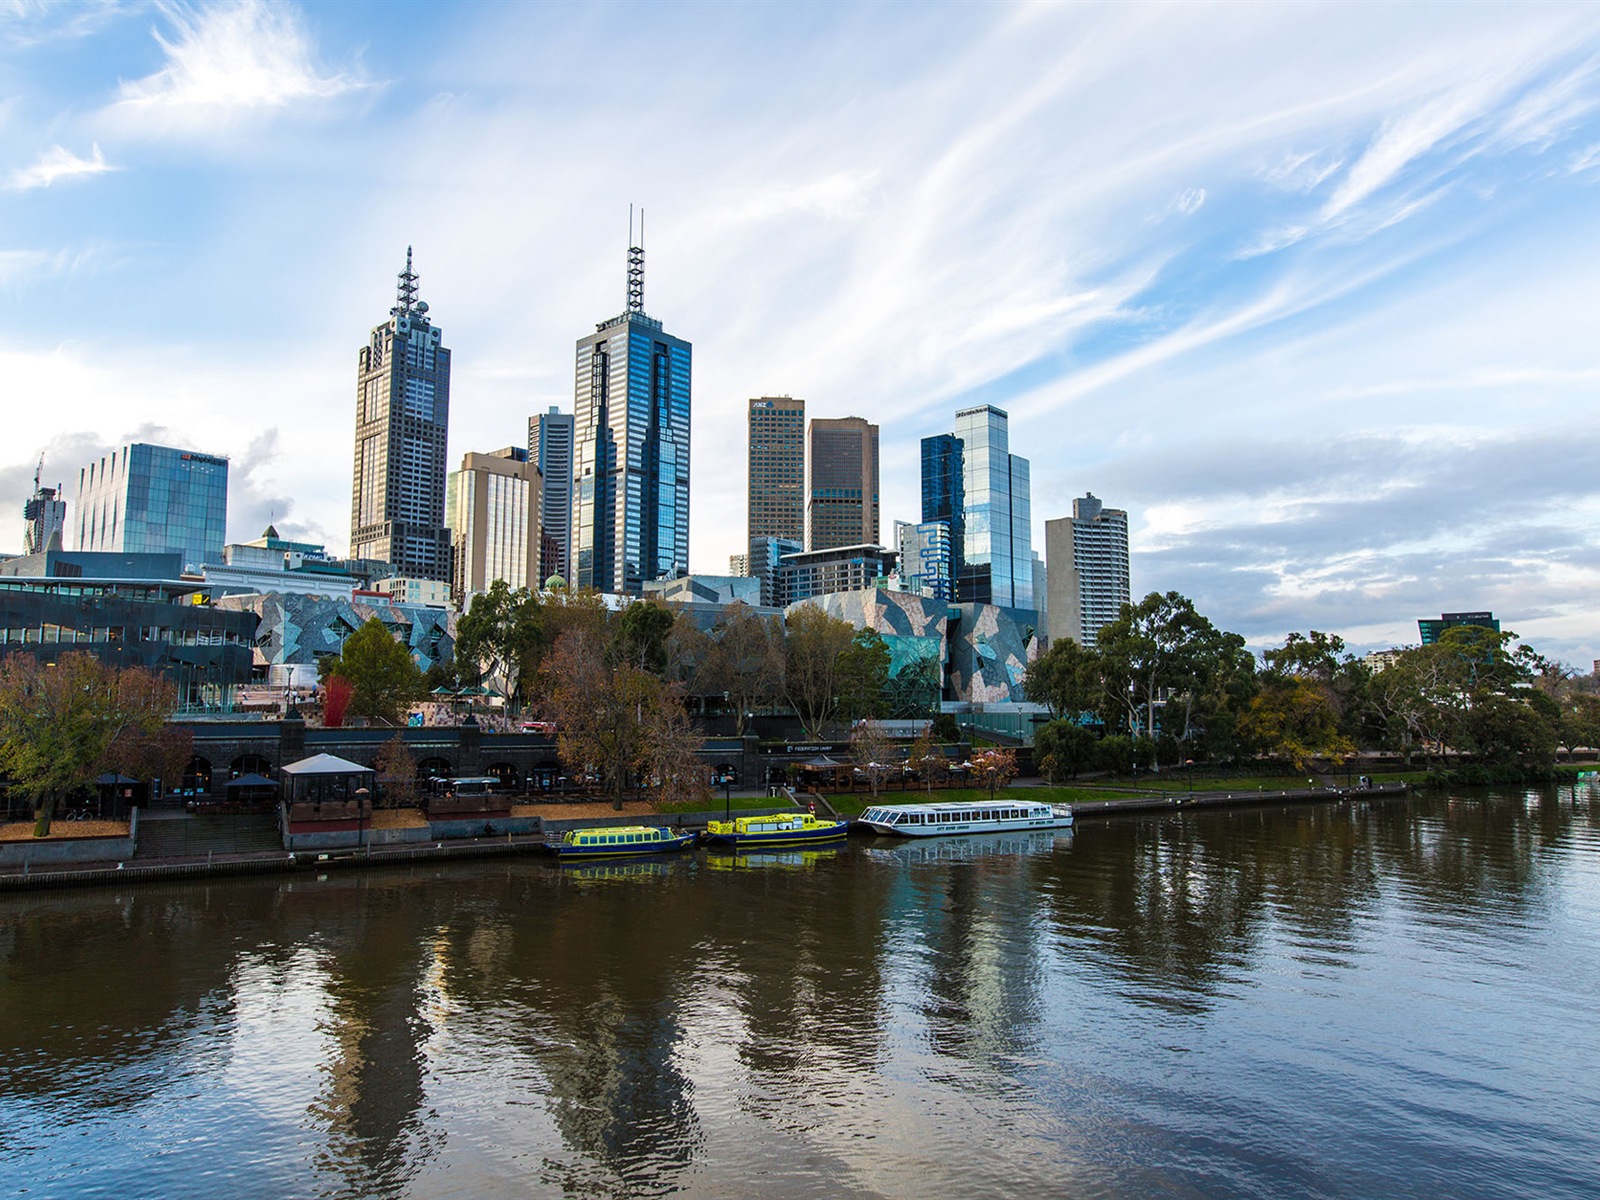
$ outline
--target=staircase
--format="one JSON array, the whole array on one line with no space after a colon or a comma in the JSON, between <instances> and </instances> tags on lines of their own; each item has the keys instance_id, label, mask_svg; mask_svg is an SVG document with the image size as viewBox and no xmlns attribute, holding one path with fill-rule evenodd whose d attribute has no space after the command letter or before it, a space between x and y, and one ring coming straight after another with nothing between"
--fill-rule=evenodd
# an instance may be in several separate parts
<instances>
[{"instance_id":1,"label":"staircase","mask_svg":"<svg viewBox=\"0 0 1600 1200\"><path fill-rule=\"evenodd\" d=\"M137 832L136 859L197 858L246 854L270 851L282 852L283 846L275 813L190 816L167 819L141 820Z\"/></svg>"}]
</instances>

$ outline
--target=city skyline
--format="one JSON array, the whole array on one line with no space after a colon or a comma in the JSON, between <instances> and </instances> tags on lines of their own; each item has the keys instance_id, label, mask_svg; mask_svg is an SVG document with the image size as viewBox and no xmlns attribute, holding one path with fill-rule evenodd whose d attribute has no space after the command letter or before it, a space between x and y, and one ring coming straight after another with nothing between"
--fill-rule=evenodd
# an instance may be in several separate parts
<instances>
[{"instance_id":1,"label":"city skyline","mask_svg":"<svg viewBox=\"0 0 1600 1200\"><path fill-rule=\"evenodd\" d=\"M1358 648L1413 642L1419 613L1492 609L1525 639L1572 663L1597 657L1595 487L1582 477L1598 365L1584 314L1599 247L1591 191L1600 173L1600 12L1572 7L1334 8L864 7L810 13L660 7L617 27L601 10L469 8L442 22L384 22L373 6L246 4L175 9L13 7L0 16L0 329L0 378L17 411L11 454L0 461L0 549L22 548L21 508L42 450L46 476L64 478L116 445L139 441L212 448L231 460L230 541L275 522L291 536L343 546L350 505L348 361L404 245L415 243L457 357L449 457L515 442L529 415L569 401L571 340L613 305L628 200L651 207L655 307L697 347L693 570L715 574L743 542L742 415L748 396L803 394L819 412L857 412L883 426L883 527L916 517L917 446L958 408L995 403L1033 466L1032 543L1088 489L1128 510L1136 590L1175 588L1257 646L1310 627L1339 632ZM870 51L888 40L906 48L885 66Z\"/></svg>"}]
</instances>

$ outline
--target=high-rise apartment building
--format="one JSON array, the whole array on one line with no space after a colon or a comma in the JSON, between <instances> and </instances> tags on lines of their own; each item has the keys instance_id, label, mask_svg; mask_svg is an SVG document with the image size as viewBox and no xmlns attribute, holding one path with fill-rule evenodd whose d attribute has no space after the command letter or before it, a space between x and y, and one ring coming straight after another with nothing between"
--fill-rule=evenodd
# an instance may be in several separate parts
<instances>
[{"instance_id":1,"label":"high-rise apartment building","mask_svg":"<svg viewBox=\"0 0 1600 1200\"><path fill-rule=\"evenodd\" d=\"M844 546L876 545L879 535L879 427L859 417L812 419L808 428L805 544L808 552Z\"/></svg>"},{"instance_id":2,"label":"high-rise apartment building","mask_svg":"<svg viewBox=\"0 0 1600 1200\"><path fill-rule=\"evenodd\" d=\"M574 434L574 416L552 406L547 413L533 416L529 422L528 459L537 467L542 480L541 519L543 536L553 541L553 552L541 569L544 579L554 574L571 584L572 502Z\"/></svg>"},{"instance_id":3,"label":"high-rise apartment building","mask_svg":"<svg viewBox=\"0 0 1600 1200\"><path fill-rule=\"evenodd\" d=\"M223 561L227 512L228 458L181 449L138 443L116 449L80 471L77 494L77 550L98 552L139 553L179 553L185 569Z\"/></svg>"},{"instance_id":4,"label":"high-rise apartment building","mask_svg":"<svg viewBox=\"0 0 1600 1200\"><path fill-rule=\"evenodd\" d=\"M503 580L513 588L536 590L542 583L540 576L541 477L523 447L507 447L487 454L466 453L460 470L449 475L446 508L453 536L453 573L451 591L456 603L465 607L470 596L484 592L495 580Z\"/></svg>"},{"instance_id":5,"label":"high-rise apartment building","mask_svg":"<svg viewBox=\"0 0 1600 1200\"><path fill-rule=\"evenodd\" d=\"M24 504L24 517L25 521L23 555L39 554L51 550L62 550L65 531L67 505L65 500L56 498L62 489L42 486L41 479L43 462L42 457L34 478L35 488L34 495Z\"/></svg>"},{"instance_id":6,"label":"high-rise apartment building","mask_svg":"<svg viewBox=\"0 0 1600 1200\"><path fill-rule=\"evenodd\" d=\"M1126 510L1108 509L1091 493L1073 501L1073 516L1046 521L1045 531L1048 589L1047 626L1051 642L1067 637L1086 647L1095 647L1098 631L1119 615L1122 605L1131 602L1129 574L1128 519Z\"/></svg>"},{"instance_id":7,"label":"high-rise apartment building","mask_svg":"<svg viewBox=\"0 0 1600 1200\"><path fill-rule=\"evenodd\" d=\"M763 537L774 537L798 541L804 540L806 519L805 468L805 401L784 396L751 398L748 407L748 470L747 543Z\"/></svg>"},{"instance_id":8,"label":"high-rise apartment building","mask_svg":"<svg viewBox=\"0 0 1600 1200\"><path fill-rule=\"evenodd\" d=\"M447 432L449 411L450 351L442 345L442 330L430 322L427 303L418 299L418 278L412 269L412 253L408 246L405 269L399 275L398 296L388 321L372 330L368 344L359 351L350 557L391 563L399 576L450 581L451 537L444 518Z\"/></svg>"},{"instance_id":9,"label":"high-rise apartment building","mask_svg":"<svg viewBox=\"0 0 1600 1200\"><path fill-rule=\"evenodd\" d=\"M1030 476L1028 460L1009 453L1008 415L1003 411L988 405L957 411L954 433L962 450L962 541L956 587L957 600L966 603L984 603L1020 609L1033 609Z\"/></svg>"},{"instance_id":10,"label":"high-rise apartment building","mask_svg":"<svg viewBox=\"0 0 1600 1200\"><path fill-rule=\"evenodd\" d=\"M645 581L687 576L689 551L691 344L670 334L643 310L643 245L629 247L627 307L622 314L598 324L595 332L579 340L576 349L574 485L572 535L573 571L576 587L639 596Z\"/></svg>"}]
</instances>

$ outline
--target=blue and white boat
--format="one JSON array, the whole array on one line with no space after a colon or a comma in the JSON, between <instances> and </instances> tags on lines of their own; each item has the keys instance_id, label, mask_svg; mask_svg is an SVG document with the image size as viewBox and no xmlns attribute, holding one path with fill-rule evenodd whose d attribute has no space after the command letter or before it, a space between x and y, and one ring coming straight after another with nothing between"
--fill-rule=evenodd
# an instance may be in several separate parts
<instances>
[{"instance_id":1,"label":"blue and white boat","mask_svg":"<svg viewBox=\"0 0 1600 1200\"><path fill-rule=\"evenodd\" d=\"M900 836L922 837L1014 831L1070 828L1074 822L1071 806L1019 800L997 800L909 805L885 805L869 807L856 821L856 825L877 833Z\"/></svg>"}]
</instances>

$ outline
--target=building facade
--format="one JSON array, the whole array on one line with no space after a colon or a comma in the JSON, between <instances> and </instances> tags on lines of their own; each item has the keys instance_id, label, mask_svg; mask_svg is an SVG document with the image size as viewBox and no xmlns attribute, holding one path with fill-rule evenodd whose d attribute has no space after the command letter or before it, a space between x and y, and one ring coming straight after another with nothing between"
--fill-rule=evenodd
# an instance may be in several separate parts
<instances>
[{"instance_id":1,"label":"building facade","mask_svg":"<svg viewBox=\"0 0 1600 1200\"><path fill-rule=\"evenodd\" d=\"M879 427L861 417L814 419L809 423L807 442L806 524L805 539L807 552L848 546L875 545L879 537Z\"/></svg>"},{"instance_id":2,"label":"building facade","mask_svg":"<svg viewBox=\"0 0 1600 1200\"><path fill-rule=\"evenodd\" d=\"M1490 611L1443 613L1439 619L1418 619L1419 631L1423 645L1431 645L1437 643L1444 631L1450 628L1468 626L1485 628L1497 633L1500 631L1500 623Z\"/></svg>"},{"instance_id":3,"label":"building facade","mask_svg":"<svg viewBox=\"0 0 1600 1200\"><path fill-rule=\"evenodd\" d=\"M23 554L29 555L64 549L67 507L66 500L57 498L62 489L45 487L41 485L42 459L34 478L35 492L24 506L24 531Z\"/></svg>"},{"instance_id":4,"label":"building facade","mask_svg":"<svg viewBox=\"0 0 1600 1200\"><path fill-rule=\"evenodd\" d=\"M542 536L551 542L541 557L541 583L550 576L558 576L570 584L572 580L571 566L574 433L574 416L552 406L547 413L535 415L529 421L528 459L537 468L541 479L540 524Z\"/></svg>"},{"instance_id":5,"label":"building facade","mask_svg":"<svg viewBox=\"0 0 1600 1200\"><path fill-rule=\"evenodd\" d=\"M1086 647L1095 647L1097 632L1118 616L1123 605L1131 602L1129 570L1128 515L1124 510L1107 508L1090 492L1073 502L1073 516L1046 521L1046 552L1049 592L1047 627L1051 642L1067 637Z\"/></svg>"},{"instance_id":6,"label":"building facade","mask_svg":"<svg viewBox=\"0 0 1600 1200\"><path fill-rule=\"evenodd\" d=\"M487 454L467 453L460 470L449 475L447 493L447 511L453 536L452 596L457 604L464 606L470 596L484 592L495 580L503 580L513 588L536 590L542 585L540 551L542 477L522 447L508 447Z\"/></svg>"},{"instance_id":7,"label":"building facade","mask_svg":"<svg viewBox=\"0 0 1600 1200\"><path fill-rule=\"evenodd\" d=\"M881 545L861 544L785 555L781 560L773 588L776 608L839 592L850 592L879 586L894 569L895 554Z\"/></svg>"},{"instance_id":8,"label":"building facade","mask_svg":"<svg viewBox=\"0 0 1600 1200\"><path fill-rule=\"evenodd\" d=\"M444 519L451 352L442 345L442 330L430 322L427 303L420 300L409 246L405 269L399 274L398 297L387 322L374 328L358 359L350 556L392 563L397 574L444 581L450 580L450 533Z\"/></svg>"},{"instance_id":9,"label":"building facade","mask_svg":"<svg viewBox=\"0 0 1600 1200\"><path fill-rule=\"evenodd\" d=\"M136 442L113 451L80 470L77 498L77 550L118 553L179 553L186 568L221 562L226 535L228 474L228 458Z\"/></svg>"},{"instance_id":10,"label":"building facade","mask_svg":"<svg viewBox=\"0 0 1600 1200\"><path fill-rule=\"evenodd\" d=\"M990 604L1017 609L1033 609L1030 470L1028 460L1009 453L1008 415L1003 411L988 405L957 411L954 431L962 450L962 541L956 585L956 598L963 603Z\"/></svg>"},{"instance_id":11,"label":"building facade","mask_svg":"<svg viewBox=\"0 0 1600 1200\"><path fill-rule=\"evenodd\" d=\"M804 541L806 518L805 466L806 454L805 400L783 396L754 398L748 401L748 472L747 543L763 537L775 537L795 541Z\"/></svg>"},{"instance_id":12,"label":"building facade","mask_svg":"<svg viewBox=\"0 0 1600 1200\"><path fill-rule=\"evenodd\" d=\"M942 523L948 528L951 551L951 580L959 578L962 564L961 555L964 539L964 460L962 441L955 434L940 434L922 439L920 470L921 500L921 520L923 524Z\"/></svg>"},{"instance_id":13,"label":"building facade","mask_svg":"<svg viewBox=\"0 0 1600 1200\"><path fill-rule=\"evenodd\" d=\"M628 307L622 314L598 324L595 332L579 340L576 347L574 477L572 536L573 584L606 593L640 595L644 582L687 575L689 558L691 343L666 333L661 322L643 312L643 247L630 247Z\"/></svg>"},{"instance_id":14,"label":"building facade","mask_svg":"<svg viewBox=\"0 0 1600 1200\"><path fill-rule=\"evenodd\" d=\"M954 600L952 542L949 523L945 521L929 521L918 524L896 521L895 528L901 585L906 591L919 596L948 601Z\"/></svg>"}]
</instances>

